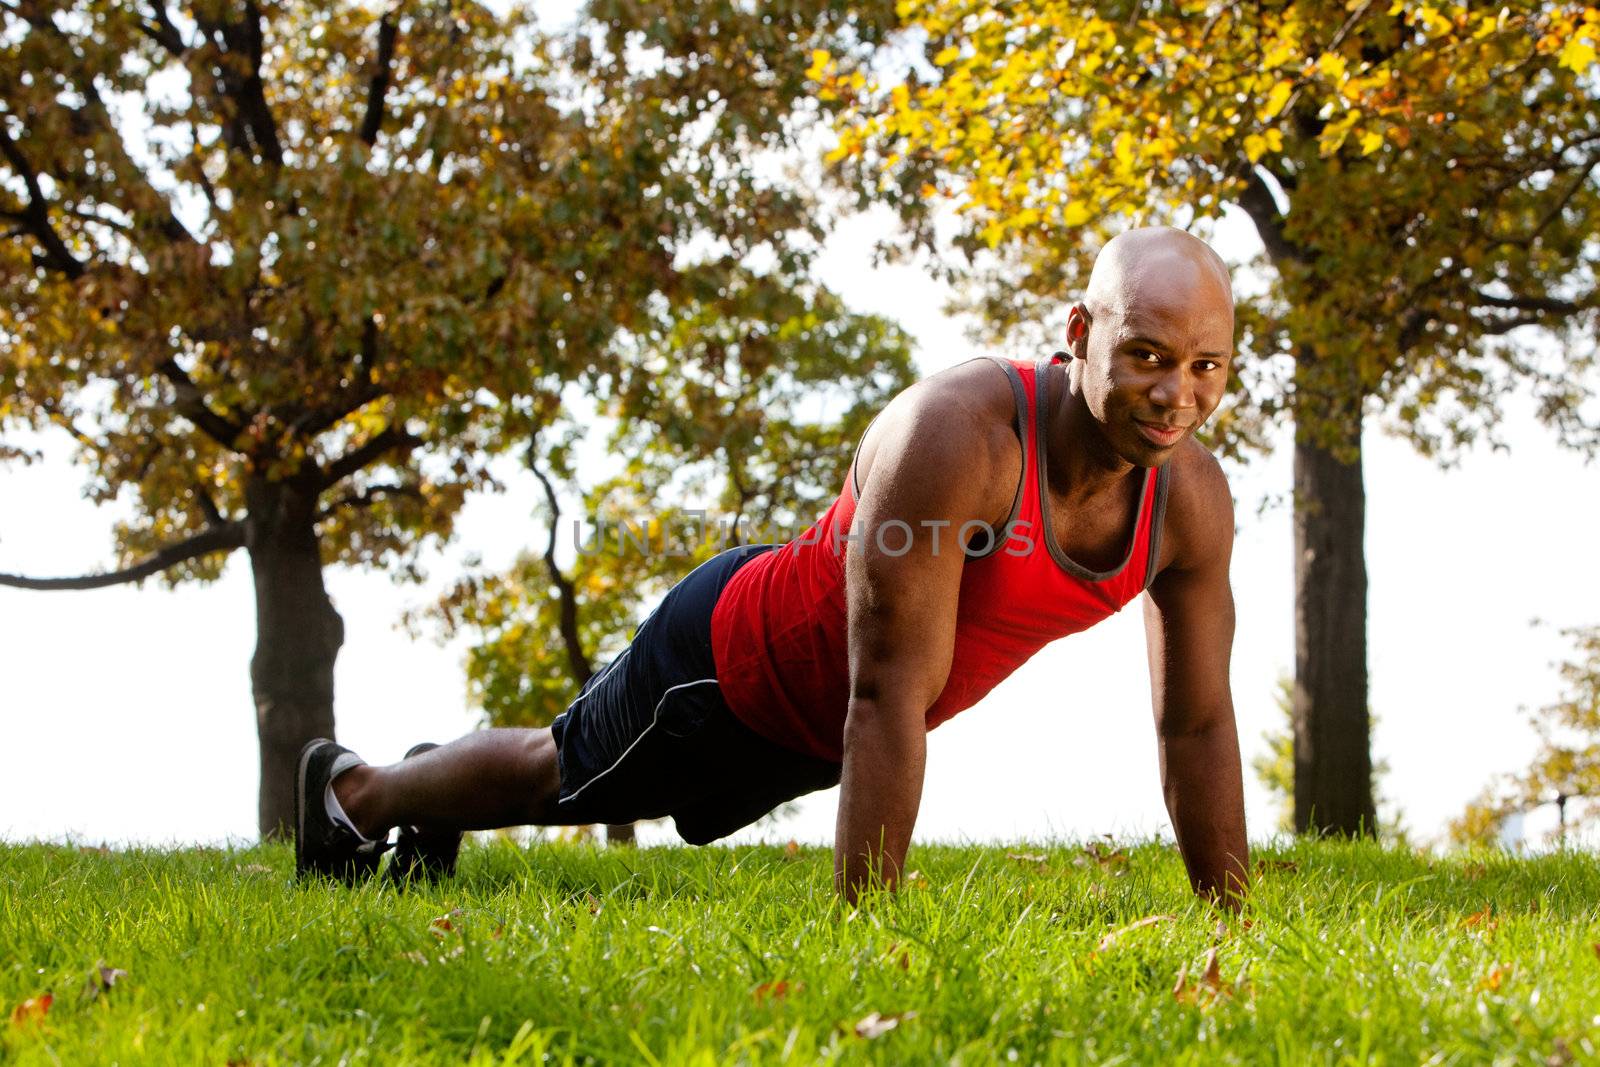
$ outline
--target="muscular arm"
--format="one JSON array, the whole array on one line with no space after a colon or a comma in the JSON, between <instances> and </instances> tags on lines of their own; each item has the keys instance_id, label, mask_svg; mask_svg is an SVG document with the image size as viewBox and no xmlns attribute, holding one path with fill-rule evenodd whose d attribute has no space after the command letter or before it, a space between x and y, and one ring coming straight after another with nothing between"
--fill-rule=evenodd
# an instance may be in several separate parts
<instances>
[{"instance_id":1,"label":"muscular arm","mask_svg":"<svg viewBox=\"0 0 1600 1067\"><path fill-rule=\"evenodd\" d=\"M924 776L926 713L945 685L953 655L958 594L964 557L953 533L968 519L994 519L996 486L1009 496L1011 485L996 477L985 440L991 425L983 412L950 391L929 390L922 396L898 401L873 452L872 469L856 511L855 529L861 539L850 544L845 557L851 690L845 729L835 856L835 886L851 903L876 877L891 888L898 882L919 806ZM933 523L940 524L936 550Z\"/></svg>"},{"instance_id":2,"label":"muscular arm","mask_svg":"<svg viewBox=\"0 0 1600 1067\"><path fill-rule=\"evenodd\" d=\"M1248 883L1248 857L1243 806L1241 764L1229 679L1235 610L1228 577L1233 535L1232 505L1225 479L1213 459L1205 454L1184 465L1168 518L1169 536L1177 542L1175 557L1153 581L1144 611L1164 797L1194 891L1236 910Z\"/></svg>"}]
</instances>

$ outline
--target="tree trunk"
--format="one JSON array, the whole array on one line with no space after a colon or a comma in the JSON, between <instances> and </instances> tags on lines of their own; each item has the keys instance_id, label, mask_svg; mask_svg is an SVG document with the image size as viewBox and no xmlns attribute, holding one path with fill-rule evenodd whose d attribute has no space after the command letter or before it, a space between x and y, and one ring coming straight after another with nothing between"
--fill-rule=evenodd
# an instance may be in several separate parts
<instances>
[{"instance_id":1,"label":"tree trunk","mask_svg":"<svg viewBox=\"0 0 1600 1067\"><path fill-rule=\"evenodd\" d=\"M299 751L309 739L334 736L334 664L343 640L343 623L326 592L314 519L318 492L315 483L307 479L284 482L253 481L247 488L249 511L246 542L252 565L257 611L257 645L250 665L260 748L259 830L264 839L292 833L294 785Z\"/></svg>"},{"instance_id":2,"label":"tree trunk","mask_svg":"<svg viewBox=\"0 0 1600 1067\"><path fill-rule=\"evenodd\" d=\"M1334 424L1344 427L1333 441L1299 427L1294 457L1295 605L1296 665L1293 698L1294 740L1294 830L1349 835L1375 833L1369 722L1366 623L1367 577L1364 556L1364 487L1361 460L1360 403L1334 405L1343 413L1329 413L1327 397L1308 392L1303 401L1318 405L1312 417L1321 428Z\"/></svg>"}]
</instances>

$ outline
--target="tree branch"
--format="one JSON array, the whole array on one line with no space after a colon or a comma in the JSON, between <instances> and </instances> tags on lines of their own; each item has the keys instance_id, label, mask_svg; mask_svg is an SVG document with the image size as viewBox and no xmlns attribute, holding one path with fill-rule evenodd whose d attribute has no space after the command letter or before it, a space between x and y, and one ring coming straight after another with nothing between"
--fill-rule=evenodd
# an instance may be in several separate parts
<instances>
[{"instance_id":1,"label":"tree branch","mask_svg":"<svg viewBox=\"0 0 1600 1067\"><path fill-rule=\"evenodd\" d=\"M46 200L35 171L7 130L4 122L0 120L0 153L22 180L29 196L29 201L21 213L14 216L26 225L28 231L44 248L44 255L35 259L48 268L60 271L72 280L77 280L87 271L86 265L75 257L51 225Z\"/></svg>"},{"instance_id":2,"label":"tree branch","mask_svg":"<svg viewBox=\"0 0 1600 1067\"><path fill-rule=\"evenodd\" d=\"M231 523L221 526L214 526L184 541L164 547L134 566L117 571L71 578L32 578L18 575L0 574L0 586L38 590L87 590L137 582L190 560L222 551L232 551L245 545L245 535L243 523Z\"/></svg>"},{"instance_id":3,"label":"tree branch","mask_svg":"<svg viewBox=\"0 0 1600 1067\"><path fill-rule=\"evenodd\" d=\"M139 29L147 36L162 46L174 56L181 56L187 49L182 37L172 22L165 8L165 0L157 0L152 4L153 12L152 22L139 21Z\"/></svg>"},{"instance_id":4,"label":"tree branch","mask_svg":"<svg viewBox=\"0 0 1600 1067\"><path fill-rule=\"evenodd\" d=\"M167 358L157 369L174 387L176 398L175 410L217 443L231 451L238 451L235 442L243 431L243 426L211 410L206 404L201 390L173 358Z\"/></svg>"},{"instance_id":5,"label":"tree branch","mask_svg":"<svg viewBox=\"0 0 1600 1067\"><path fill-rule=\"evenodd\" d=\"M392 63L398 30L392 12L380 19L377 46L376 70L369 82L367 105L360 132L360 139L369 146L374 145L381 130L384 108L384 99L391 80Z\"/></svg>"},{"instance_id":6,"label":"tree branch","mask_svg":"<svg viewBox=\"0 0 1600 1067\"><path fill-rule=\"evenodd\" d=\"M544 555L546 568L558 590L559 602L559 628L572 674L580 687L590 679L594 670L582 648L581 636L578 629L576 593L573 583L559 568L555 558L559 521L561 512L553 484L535 464L530 450L529 467L543 486L551 512L550 533Z\"/></svg>"},{"instance_id":7,"label":"tree branch","mask_svg":"<svg viewBox=\"0 0 1600 1067\"><path fill-rule=\"evenodd\" d=\"M1480 304L1490 307L1527 312L1536 312L1566 315L1574 314L1584 309L1583 305L1573 301L1547 297L1526 297L1522 296L1500 297L1479 290L1473 293Z\"/></svg>"},{"instance_id":8,"label":"tree branch","mask_svg":"<svg viewBox=\"0 0 1600 1067\"><path fill-rule=\"evenodd\" d=\"M227 51L243 57L247 62L242 78L229 72L228 64L223 64L224 75L221 81L224 94L233 98L236 109L236 125L231 138L239 149L247 149L240 134L247 134L266 160L275 167L281 167L284 160L275 120L265 98L261 69L264 47L263 15L254 0L247 0L244 17L239 23L196 19L207 36L220 37Z\"/></svg>"},{"instance_id":9,"label":"tree branch","mask_svg":"<svg viewBox=\"0 0 1600 1067\"><path fill-rule=\"evenodd\" d=\"M323 481L323 488L330 487L350 475L362 469L389 451L398 450L408 452L422 443L421 439L395 427L391 426L371 438L364 444L336 460L328 466Z\"/></svg>"},{"instance_id":10,"label":"tree branch","mask_svg":"<svg viewBox=\"0 0 1600 1067\"><path fill-rule=\"evenodd\" d=\"M335 512L344 507L366 508L383 496L404 496L423 501L424 495L416 485L380 484L368 486L358 492L346 493L317 512L317 521L322 521L333 516Z\"/></svg>"}]
</instances>

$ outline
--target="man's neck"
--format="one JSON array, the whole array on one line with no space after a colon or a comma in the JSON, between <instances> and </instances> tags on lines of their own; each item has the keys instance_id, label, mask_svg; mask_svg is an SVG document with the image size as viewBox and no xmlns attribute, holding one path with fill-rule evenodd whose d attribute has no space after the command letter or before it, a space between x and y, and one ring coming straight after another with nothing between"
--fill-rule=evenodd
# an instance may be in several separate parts
<instances>
[{"instance_id":1,"label":"man's neck","mask_svg":"<svg viewBox=\"0 0 1600 1067\"><path fill-rule=\"evenodd\" d=\"M1106 441L1102 428L1090 410L1070 363L1047 365L1049 410L1047 414L1047 461L1051 491L1071 503L1086 503L1106 493L1116 491L1136 469L1135 465L1115 453Z\"/></svg>"}]
</instances>

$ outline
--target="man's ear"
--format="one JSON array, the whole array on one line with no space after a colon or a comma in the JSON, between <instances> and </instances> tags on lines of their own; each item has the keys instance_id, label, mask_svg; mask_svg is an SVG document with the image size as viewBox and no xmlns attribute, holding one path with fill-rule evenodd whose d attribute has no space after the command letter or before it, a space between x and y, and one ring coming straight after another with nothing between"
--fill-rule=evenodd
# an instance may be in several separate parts
<instances>
[{"instance_id":1,"label":"man's ear","mask_svg":"<svg viewBox=\"0 0 1600 1067\"><path fill-rule=\"evenodd\" d=\"M1081 302L1075 304L1069 309L1066 327L1066 349L1071 356L1078 359L1084 359L1087 355L1087 338L1092 319L1085 305Z\"/></svg>"}]
</instances>

